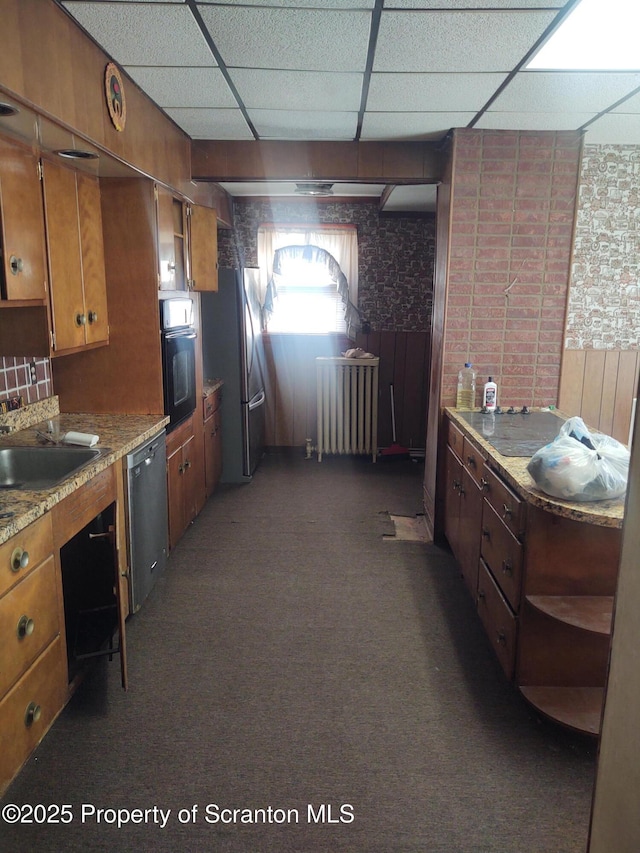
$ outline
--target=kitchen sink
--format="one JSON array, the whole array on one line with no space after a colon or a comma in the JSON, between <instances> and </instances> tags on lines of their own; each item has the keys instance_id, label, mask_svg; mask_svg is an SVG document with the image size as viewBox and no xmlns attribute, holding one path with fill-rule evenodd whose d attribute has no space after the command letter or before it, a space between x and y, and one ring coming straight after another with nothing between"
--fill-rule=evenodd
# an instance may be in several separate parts
<instances>
[{"instance_id":1,"label":"kitchen sink","mask_svg":"<svg viewBox=\"0 0 640 853\"><path fill-rule=\"evenodd\" d=\"M0 489L42 490L51 488L96 459L102 454L102 450L82 447L40 446L31 447L19 446L0 446Z\"/></svg>"}]
</instances>

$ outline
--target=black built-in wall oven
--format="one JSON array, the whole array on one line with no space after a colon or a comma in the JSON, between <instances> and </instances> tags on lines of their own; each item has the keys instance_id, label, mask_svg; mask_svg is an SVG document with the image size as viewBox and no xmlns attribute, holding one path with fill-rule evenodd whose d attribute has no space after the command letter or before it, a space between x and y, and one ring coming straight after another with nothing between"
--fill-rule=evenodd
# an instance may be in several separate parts
<instances>
[{"instance_id":1,"label":"black built-in wall oven","mask_svg":"<svg viewBox=\"0 0 640 853\"><path fill-rule=\"evenodd\" d=\"M163 379L165 415L169 415L170 421L167 427L168 432L193 413L196 406L195 375L195 349L196 333L194 327L194 312L192 299L188 297L172 297L161 300Z\"/></svg>"}]
</instances>

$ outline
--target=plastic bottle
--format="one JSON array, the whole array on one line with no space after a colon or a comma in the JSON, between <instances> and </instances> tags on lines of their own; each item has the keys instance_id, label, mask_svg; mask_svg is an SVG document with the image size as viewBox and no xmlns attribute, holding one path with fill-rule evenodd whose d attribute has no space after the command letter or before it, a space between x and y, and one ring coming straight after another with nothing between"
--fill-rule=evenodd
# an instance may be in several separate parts
<instances>
[{"instance_id":1,"label":"plastic bottle","mask_svg":"<svg viewBox=\"0 0 640 853\"><path fill-rule=\"evenodd\" d=\"M475 406L476 384L476 373L473 369L471 363L465 363L465 366L459 371L458 378L456 405L457 408L473 409Z\"/></svg>"},{"instance_id":2,"label":"plastic bottle","mask_svg":"<svg viewBox=\"0 0 640 853\"><path fill-rule=\"evenodd\" d=\"M483 394L483 408L489 412L494 412L497 405L497 385L493 380L491 376L489 376L488 382L485 382Z\"/></svg>"}]
</instances>

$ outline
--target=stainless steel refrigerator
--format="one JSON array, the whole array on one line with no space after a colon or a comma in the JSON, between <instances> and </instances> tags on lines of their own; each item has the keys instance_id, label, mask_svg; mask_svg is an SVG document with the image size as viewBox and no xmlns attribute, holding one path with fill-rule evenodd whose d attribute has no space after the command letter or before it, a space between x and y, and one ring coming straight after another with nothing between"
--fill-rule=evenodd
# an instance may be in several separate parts
<instances>
[{"instance_id":1,"label":"stainless steel refrigerator","mask_svg":"<svg viewBox=\"0 0 640 853\"><path fill-rule=\"evenodd\" d=\"M220 379L224 380L222 411L222 439L223 463L221 483L242 483L250 480L264 452L265 415L264 354L260 321L261 311L258 287L259 270L252 268L237 269L221 268L218 275L218 292L201 294L203 367L205 379Z\"/></svg>"}]
</instances>

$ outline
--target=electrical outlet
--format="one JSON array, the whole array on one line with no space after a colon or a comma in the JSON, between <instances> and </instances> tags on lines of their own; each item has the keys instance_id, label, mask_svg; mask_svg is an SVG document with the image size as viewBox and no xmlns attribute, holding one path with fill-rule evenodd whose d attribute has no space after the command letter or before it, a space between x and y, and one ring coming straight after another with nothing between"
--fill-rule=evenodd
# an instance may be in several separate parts
<instances>
[{"instance_id":1,"label":"electrical outlet","mask_svg":"<svg viewBox=\"0 0 640 853\"><path fill-rule=\"evenodd\" d=\"M36 362L29 362L29 384L33 385L37 383Z\"/></svg>"}]
</instances>

